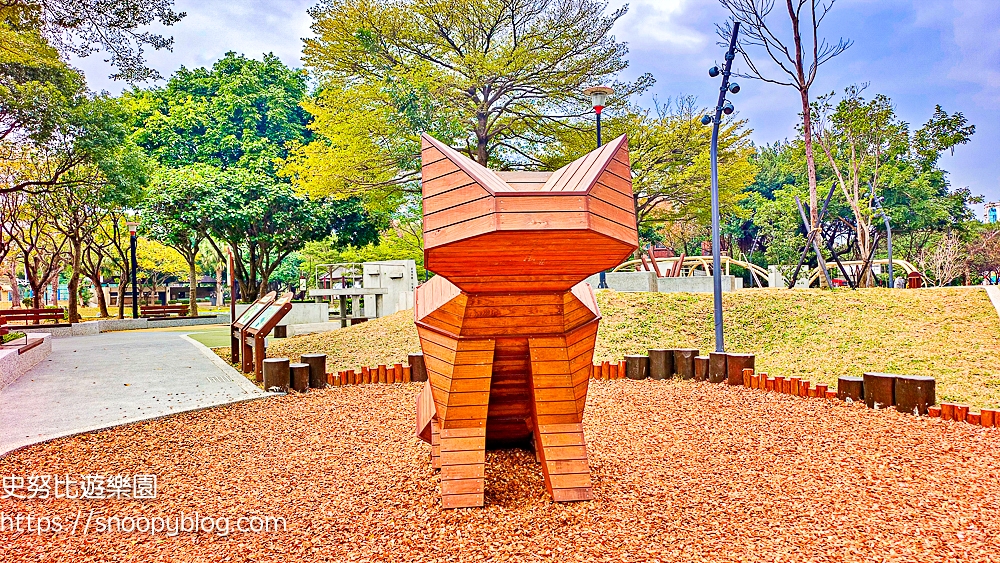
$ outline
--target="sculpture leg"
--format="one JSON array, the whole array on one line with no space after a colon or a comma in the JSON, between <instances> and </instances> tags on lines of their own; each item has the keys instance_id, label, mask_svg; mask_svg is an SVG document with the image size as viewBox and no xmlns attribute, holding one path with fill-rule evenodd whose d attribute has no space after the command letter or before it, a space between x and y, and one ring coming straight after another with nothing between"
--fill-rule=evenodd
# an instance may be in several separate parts
<instances>
[{"instance_id":1,"label":"sculpture leg","mask_svg":"<svg viewBox=\"0 0 1000 563\"><path fill-rule=\"evenodd\" d=\"M484 503L484 487L486 424L494 349L494 340L460 340L455 345L453 365L449 378L435 373L431 380L432 386L447 386L446 407L437 409L441 419L440 442L442 508L481 507Z\"/></svg>"},{"instance_id":2,"label":"sculpture leg","mask_svg":"<svg viewBox=\"0 0 1000 563\"><path fill-rule=\"evenodd\" d=\"M554 501L563 502L593 499L590 478L590 474L581 418L581 409L575 392L573 362L564 337L529 338L531 361L531 385L533 397L536 454L541 460L546 488ZM589 370L589 358L583 368Z\"/></svg>"},{"instance_id":3,"label":"sculpture leg","mask_svg":"<svg viewBox=\"0 0 1000 563\"><path fill-rule=\"evenodd\" d=\"M436 418L431 420L431 451L432 469L441 469L440 453L441 451L440 428Z\"/></svg>"}]
</instances>

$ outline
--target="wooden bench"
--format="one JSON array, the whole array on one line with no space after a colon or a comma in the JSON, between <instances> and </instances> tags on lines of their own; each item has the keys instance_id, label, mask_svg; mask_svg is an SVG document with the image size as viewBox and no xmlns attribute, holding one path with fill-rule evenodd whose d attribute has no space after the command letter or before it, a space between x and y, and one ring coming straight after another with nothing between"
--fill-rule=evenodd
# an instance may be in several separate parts
<instances>
[{"instance_id":1,"label":"wooden bench","mask_svg":"<svg viewBox=\"0 0 1000 563\"><path fill-rule=\"evenodd\" d=\"M181 317L189 316L189 305L153 305L151 306L141 306L140 309L142 317L156 318L159 317L168 317L174 315Z\"/></svg>"},{"instance_id":2,"label":"wooden bench","mask_svg":"<svg viewBox=\"0 0 1000 563\"><path fill-rule=\"evenodd\" d=\"M6 320L3 324L9 328L15 328L19 326L41 325L45 321L51 321L55 324L50 326L71 326L67 323L63 323L64 317L64 309L60 308L40 309L12 309L4 311L3 316Z\"/></svg>"}]
</instances>

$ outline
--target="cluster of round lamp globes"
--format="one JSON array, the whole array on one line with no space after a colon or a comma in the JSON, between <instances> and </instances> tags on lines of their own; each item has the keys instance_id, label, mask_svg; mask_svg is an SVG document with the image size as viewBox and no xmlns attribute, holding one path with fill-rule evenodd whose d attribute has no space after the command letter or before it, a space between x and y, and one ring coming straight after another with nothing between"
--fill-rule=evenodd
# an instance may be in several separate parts
<instances>
[{"instance_id":1,"label":"cluster of round lamp globes","mask_svg":"<svg viewBox=\"0 0 1000 563\"><path fill-rule=\"evenodd\" d=\"M727 99L722 106L722 112L726 115L731 115L735 110L733 104ZM728 91L732 94L737 94L740 90L740 85L734 82L729 84ZM714 66L709 69L709 76L714 78L719 76L722 71L716 66ZM713 117L709 115L702 116L701 123L704 125L710 125L713 121Z\"/></svg>"}]
</instances>

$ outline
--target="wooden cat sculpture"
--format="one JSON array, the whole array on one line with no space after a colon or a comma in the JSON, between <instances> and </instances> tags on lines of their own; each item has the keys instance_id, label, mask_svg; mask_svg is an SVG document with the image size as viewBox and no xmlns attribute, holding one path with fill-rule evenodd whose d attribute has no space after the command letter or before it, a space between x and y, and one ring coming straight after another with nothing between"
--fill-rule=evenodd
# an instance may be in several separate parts
<instances>
[{"instance_id":1,"label":"wooden cat sculpture","mask_svg":"<svg viewBox=\"0 0 1000 563\"><path fill-rule=\"evenodd\" d=\"M448 508L483 506L485 447L531 441L543 470L545 487L555 502L592 499L589 468L582 423L600 313L591 287L582 280L595 273L617 266L638 247L627 138L621 137L554 172L493 172L425 134L422 140L422 178L425 267L437 275L417 289L415 317L429 380L417 401L417 435L432 444L433 465L441 469L442 506Z\"/></svg>"}]
</instances>

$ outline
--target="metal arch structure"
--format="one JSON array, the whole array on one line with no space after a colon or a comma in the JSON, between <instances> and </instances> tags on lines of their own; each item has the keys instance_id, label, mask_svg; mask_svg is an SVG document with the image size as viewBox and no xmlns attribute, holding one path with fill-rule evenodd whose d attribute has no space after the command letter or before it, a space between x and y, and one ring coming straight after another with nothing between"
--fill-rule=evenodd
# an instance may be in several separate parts
<instances>
[{"instance_id":1,"label":"metal arch structure","mask_svg":"<svg viewBox=\"0 0 1000 563\"><path fill-rule=\"evenodd\" d=\"M766 280L768 274L766 270L755 264L725 256L720 256L721 264L726 274L729 275L731 266L735 265L752 271L762 278ZM707 275L711 275L711 256L687 256L682 263L682 268L688 268L688 277L694 276L694 272L701 267ZM624 262L611 271L628 271L636 266L640 266L641 271L648 271L640 259ZM657 265L666 264L666 268L660 267L661 271L671 269L680 258L673 257L671 258L656 258Z\"/></svg>"},{"instance_id":2,"label":"metal arch structure","mask_svg":"<svg viewBox=\"0 0 1000 563\"><path fill-rule=\"evenodd\" d=\"M902 267L907 275L914 272L920 273L921 277L926 277L918 268L908 261L899 259L878 259L871 261L870 265L893 266ZM808 272L808 285L810 286L817 281L821 274L818 268L814 268ZM863 266L864 261L860 260L850 260L848 261L841 261L844 267L850 269Z\"/></svg>"}]
</instances>

